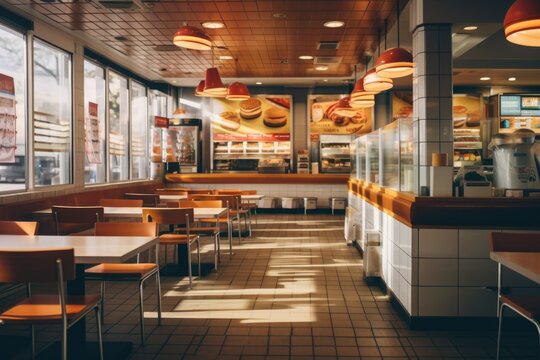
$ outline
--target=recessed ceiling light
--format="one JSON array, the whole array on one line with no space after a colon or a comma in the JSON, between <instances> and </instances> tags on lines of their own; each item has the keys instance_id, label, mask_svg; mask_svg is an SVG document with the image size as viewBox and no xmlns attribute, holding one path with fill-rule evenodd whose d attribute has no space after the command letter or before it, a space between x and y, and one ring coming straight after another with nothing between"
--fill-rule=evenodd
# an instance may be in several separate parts
<instances>
[{"instance_id":1,"label":"recessed ceiling light","mask_svg":"<svg viewBox=\"0 0 540 360\"><path fill-rule=\"evenodd\" d=\"M342 21L329 21L322 24L326 27L331 28L338 28L344 26L345 23Z\"/></svg>"},{"instance_id":2,"label":"recessed ceiling light","mask_svg":"<svg viewBox=\"0 0 540 360\"><path fill-rule=\"evenodd\" d=\"M518 79L515 77L510 77L509 76L508 81L515 81Z\"/></svg>"},{"instance_id":3,"label":"recessed ceiling light","mask_svg":"<svg viewBox=\"0 0 540 360\"><path fill-rule=\"evenodd\" d=\"M323 79L323 82L328 82L328 79Z\"/></svg>"},{"instance_id":4,"label":"recessed ceiling light","mask_svg":"<svg viewBox=\"0 0 540 360\"><path fill-rule=\"evenodd\" d=\"M262 85L262 82L258 81L257 80L256 85Z\"/></svg>"},{"instance_id":5,"label":"recessed ceiling light","mask_svg":"<svg viewBox=\"0 0 540 360\"><path fill-rule=\"evenodd\" d=\"M232 56L228 55L220 55L219 58L221 60L232 60L233 58Z\"/></svg>"},{"instance_id":6,"label":"recessed ceiling light","mask_svg":"<svg viewBox=\"0 0 540 360\"><path fill-rule=\"evenodd\" d=\"M478 29L478 27L476 26L465 26L463 29L463 30L468 31L473 31Z\"/></svg>"},{"instance_id":7,"label":"recessed ceiling light","mask_svg":"<svg viewBox=\"0 0 540 360\"><path fill-rule=\"evenodd\" d=\"M177 83L177 80L172 80L172 83Z\"/></svg>"},{"instance_id":8,"label":"recessed ceiling light","mask_svg":"<svg viewBox=\"0 0 540 360\"><path fill-rule=\"evenodd\" d=\"M322 71L328 70L328 66L323 65L315 67L315 70Z\"/></svg>"},{"instance_id":9,"label":"recessed ceiling light","mask_svg":"<svg viewBox=\"0 0 540 360\"><path fill-rule=\"evenodd\" d=\"M210 22L206 22L202 23L202 26L205 28L216 29L223 28L224 26L224 24L220 22L216 22L212 21Z\"/></svg>"},{"instance_id":10,"label":"recessed ceiling light","mask_svg":"<svg viewBox=\"0 0 540 360\"><path fill-rule=\"evenodd\" d=\"M313 59L313 56L309 55L303 55L299 56L299 59L304 60L309 60Z\"/></svg>"},{"instance_id":11,"label":"recessed ceiling light","mask_svg":"<svg viewBox=\"0 0 540 360\"><path fill-rule=\"evenodd\" d=\"M485 77L481 77L480 80L482 81L486 81L491 80L491 78L486 76Z\"/></svg>"}]
</instances>

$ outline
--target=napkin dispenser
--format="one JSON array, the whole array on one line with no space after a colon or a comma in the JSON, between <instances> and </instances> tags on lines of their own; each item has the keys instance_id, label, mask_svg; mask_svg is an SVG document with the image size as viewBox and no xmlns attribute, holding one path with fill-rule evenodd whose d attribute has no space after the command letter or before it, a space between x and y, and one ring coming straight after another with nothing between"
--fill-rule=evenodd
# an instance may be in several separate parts
<instances>
[{"instance_id":1,"label":"napkin dispenser","mask_svg":"<svg viewBox=\"0 0 540 360\"><path fill-rule=\"evenodd\" d=\"M469 181L465 180L463 183L463 197L470 197L483 198L492 197L492 185L490 181Z\"/></svg>"}]
</instances>

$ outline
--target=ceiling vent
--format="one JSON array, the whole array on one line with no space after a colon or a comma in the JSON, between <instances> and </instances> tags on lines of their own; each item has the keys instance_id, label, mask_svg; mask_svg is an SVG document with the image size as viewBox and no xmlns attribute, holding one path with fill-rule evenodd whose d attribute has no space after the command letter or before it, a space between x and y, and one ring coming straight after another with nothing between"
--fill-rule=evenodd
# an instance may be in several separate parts
<instances>
[{"instance_id":1,"label":"ceiling vent","mask_svg":"<svg viewBox=\"0 0 540 360\"><path fill-rule=\"evenodd\" d=\"M341 63L342 59L342 57L315 57L314 60L314 64L322 64L337 65Z\"/></svg>"},{"instance_id":2,"label":"ceiling vent","mask_svg":"<svg viewBox=\"0 0 540 360\"><path fill-rule=\"evenodd\" d=\"M135 10L137 10L141 8L137 1L133 0L98 0L98 3L103 7L109 9Z\"/></svg>"},{"instance_id":3,"label":"ceiling vent","mask_svg":"<svg viewBox=\"0 0 540 360\"><path fill-rule=\"evenodd\" d=\"M318 44L317 49L320 50L337 50L339 47L340 42L338 41L320 41Z\"/></svg>"},{"instance_id":4,"label":"ceiling vent","mask_svg":"<svg viewBox=\"0 0 540 360\"><path fill-rule=\"evenodd\" d=\"M182 51L182 48L179 47L175 45L157 45L153 47L153 51L154 50L158 52L169 52L178 51Z\"/></svg>"}]
</instances>

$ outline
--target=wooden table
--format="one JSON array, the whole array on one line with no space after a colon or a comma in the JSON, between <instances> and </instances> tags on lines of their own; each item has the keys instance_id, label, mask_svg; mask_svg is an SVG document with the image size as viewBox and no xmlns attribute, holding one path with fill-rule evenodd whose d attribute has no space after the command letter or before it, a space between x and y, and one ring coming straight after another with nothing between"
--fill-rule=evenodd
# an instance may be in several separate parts
<instances>
[{"instance_id":1,"label":"wooden table","mask_svg":"<svg viewBox=\"0 0 540 360\"><path fill-rule=\"evenodd\" d=\"M76 279L68 282L68 295L85 295L85 264L94 264L103 262L120 263L124 262L141 252L155 247L158 242L158 238L154 237L83 236L46 236L0 235L0 249L19 250L36 250L56 248L73 248L76 266ZM98 343L86 343L86 322L82 320L72 326L69 330L68 341L68 347L69 358L86 359L98 359ZM125 341L123 342L104 342L105 359L127 358L131 352L132 342ZM38 358L51 359L60 357L60 344L56 343L39 354Z\"/></svg>"},{"instance_id":2,"label":"wooden table","mask_svg":"<svg viewBox=\"0 0 540 360\"><path fill-rule=\"evenodd\" d=\"M490 258L508 268L540 284L540 253L536 252L490 252Z\"/></svg>"},{"instance_id":3,"label":"wooden table","mask_svg":"<svg viewBox=\"0 0 540 360\"><path fill-rule=\"evenodd\" d=\"M143 207L104 207L104 214L105 218L142 218L142 211ZM194 216L196 220L202 218L216 218L225 215L227 208L194 208ZM37 211L33 213L35 217L45 216L49 216L53 213L51 208Z\"/></svg>"}]
</instances>

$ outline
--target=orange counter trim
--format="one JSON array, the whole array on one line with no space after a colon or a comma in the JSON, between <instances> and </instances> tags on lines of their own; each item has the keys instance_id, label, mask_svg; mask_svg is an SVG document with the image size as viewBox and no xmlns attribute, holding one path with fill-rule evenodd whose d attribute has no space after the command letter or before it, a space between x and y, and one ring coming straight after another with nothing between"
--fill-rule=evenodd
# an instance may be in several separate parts
<instances>
[{"instance_id":1,"label":"orange counter trim","mask_svg":"<svg viewBox=\"0 0 540 360\"><path fill-rule=\"evenodd\" d=\"M165 178L167 182L190 184L190 183L197 184L326 184L347 185L349 178L349 174L273 174L239 173L214 173L212 174L167 174Z\"/></svg>"},{"instance_id":2,"label":"orange counter trim","mask_svg":"<svg viewBox=\"0 0 540 360\"><path fill-rule=\"evenodd\" d=\"M453 198L422 197L409 193L400 192L358 180L350 180L348 185L349 191L365 200L369 203L398 220L412 227L444 227L515 228L540 229L540 199L529 198L525 199L505 198Z\"/></svg>"}]
</instances>

